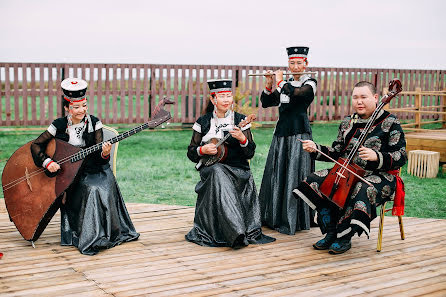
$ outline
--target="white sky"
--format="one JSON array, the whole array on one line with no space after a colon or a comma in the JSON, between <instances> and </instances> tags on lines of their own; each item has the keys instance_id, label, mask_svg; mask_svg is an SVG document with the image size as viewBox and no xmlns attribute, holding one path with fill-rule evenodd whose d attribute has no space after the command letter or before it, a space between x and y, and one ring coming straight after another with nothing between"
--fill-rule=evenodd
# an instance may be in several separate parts
<instances>
[{"instance_id":1,"label":"white sky","mask_svg":"<svg viewBox=\"0 0 446 297\"><path fill-rule=\"evenodd\" d=\"M46 62L196 64L261 65L286 65L287 59L285 47L297 45L310 46L309 65L325 67L356 67L422 69L446 69L446 1L440 0L387 0L364 1L344 0L311 0L307 1L289 0L270 1L260 0L184 1L82 0L69 1L65 0L0 0L0 62Z\"/></svg>"}]
</instances>

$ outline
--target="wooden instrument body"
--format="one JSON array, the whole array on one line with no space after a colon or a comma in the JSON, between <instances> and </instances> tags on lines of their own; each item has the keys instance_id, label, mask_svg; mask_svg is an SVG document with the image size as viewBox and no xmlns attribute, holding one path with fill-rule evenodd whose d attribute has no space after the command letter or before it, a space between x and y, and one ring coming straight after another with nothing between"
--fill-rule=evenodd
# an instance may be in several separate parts
<instances>
[{"instance_id":1,"label":"wooden instrument body","mask_svg":"<svg viewBox=\"0 0 446 297\"><path fill-rule=\"evenodd\" d=\"M202 162L204 166L210 166L218 162L222 162L226 159L228 151L228 146L224 143L217 147L217 153L214 155L204 155L202 158ZM206 144L212 143L216 145L219 141L219 139L215 138L210 139Z\"/></svg>"},{"instance_id":2,"label":"wooden instrument body","mask_svg":"<svg viewBox=\"0 0 446 297\"><path fill-rule=\"evenodd\" d=\"M332 168L322 184L319 189L322 194L337 206L342 209L343 209L346 201L350 196L355 185L360 179L356 176L348 171L344 169L339 165L335 164L336 165ZM352 163L345 166L349 169L357 174L362 177L365 175L365 170L356 164ZM338 162L342 164L346 164L347 160L343 158L339 158ZM342 174L343 178L339 178L339 174ZM335 183L338 178L339 182Z\"/></svg>"},{"instance_id":3,"label":"wooden instrument body","mask_svg":"<svg viewBox=\"0 0 446 297\"><path fill-rule=\"evenodd\" d=\"M73 163L69 162L59 163L61 167L56 177L49 177L42 173L33 175L33 172L44 169L35 166L30 149L32 141L19 148L10 158L5 166L2 176L2 181L5 203L11 220L16 226L23 238L30 241L36 241L60 206L62 195L69 186L75 182L75 178L83 163L83 159ZM68 143L58 139L52 139L47 146L46 153L55 161L63 159L80 151L81 149L73 146ZM26 179L11 187L7 185L17 180L26 175Z\"/></svg>"}]
</instances>

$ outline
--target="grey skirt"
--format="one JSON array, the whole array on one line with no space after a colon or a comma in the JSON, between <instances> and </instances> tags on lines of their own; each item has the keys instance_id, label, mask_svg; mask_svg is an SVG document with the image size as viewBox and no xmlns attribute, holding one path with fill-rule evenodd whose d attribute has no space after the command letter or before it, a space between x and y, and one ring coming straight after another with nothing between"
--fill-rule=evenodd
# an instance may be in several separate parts
<instances>
[{"instance_id":1,"label":"grey skirt","mask_svg":"<svg viewBox=\"0 0 446 297\"><path fill-rule=\"evenodd\" d=\"M194 226L190 232L185 236L186 240L204 246L210 246L214 247L223 246L230 247L245 246L249 244L258 244L269 243L276 239L264 235L261 230L260 210L258 198L254 182L251 171L235 167L220 163L217 163L209 167L205 167L200 170L200 180L196 186L195 190L198 195L195 211Z\"/></svg>"},{"instance_id":2,"label":"grey skirt","mask_svg":"<svg viewBox=\"0 0 446 297\"><path fill-rule=\"evenodd\" d=\"M67 195L66 203L61 208L61 245L76 246L82 254L91 255L98 253L100 249L110 248L127 241L136 240L139 236L132 223L126 208L121 194L112 171L107 164L102 167L102 170L96 173L81 173L79 180L71 189Z\"/></svg>"},{"instance_id":3,"label":"grey skirt","mask_svg":"<svg viewBox=\"0 0 446 297\"><path fill-rule=\"evenodd\" d=\"M311 140L311 135L307 133L283 137L273 136L272 142L270 147L262 180L259 196L261 208L261 215L263 224L282 233L291 235L300 230L308 230L313 216L312 211L305 202L293 196L292 192L307 175L314 171L315 163L311 158L309 154L302 149L302 145L298 138L304 140Z\"/></svg>"}]
</instances>

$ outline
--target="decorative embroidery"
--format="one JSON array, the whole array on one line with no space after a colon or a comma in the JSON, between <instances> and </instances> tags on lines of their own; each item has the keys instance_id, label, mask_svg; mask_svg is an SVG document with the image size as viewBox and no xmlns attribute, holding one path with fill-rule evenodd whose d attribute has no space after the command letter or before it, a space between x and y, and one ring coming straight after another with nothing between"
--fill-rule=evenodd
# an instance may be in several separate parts
<instances>
[{"instance_id":1,"label":"decorative embroidery","mask_svg":"<svg viewBox=\"0 0 446 297\"><path fill-rule=\"evenodd\" d=\"M385 185L381 191L383 197L388 197L390 196L392 192L390 187L389 185Z\"/></svg>"},{"instance_id":2,"label":"decorative embroidery","mask_svg":"<svg viewBox=\"0 0 446 297\"><path fill-rule=\"evenodd\" d=\"M399 131L395 130L390 132L389 143L390 146L393 146L399 143L401 135L401 133Z\"/></svg>"},{"instance_id":3,"label":"decorative embroidery","mask_svg":"<svg viewBox=\"0 0 446 297\"><path fill-rule=\"evenodd\" d=\"M327 176L329 172L328 169L323 169L325 170L322 170L314 172L314 174L320 177L325 177Z\"/></svg>"},{"instance_id":4,"label":"decorative embroidery","mask_svg":"<svg viewBox=\"0 0 446 297\"><path fill-rule=\"evenodd\" d=\"M355 198L360 191L362 187L362 183L358 182L355 187L352 193L351 198L351 199Z\"/></svg>"},{"instance_id":5,"label":"decorative embroidery","mask_svg":"<svg viewBox=\"0 0 446 297\"><path fill-rule=\"evenodd\" d=\"M398 151L394 151L396 152L391 152L390 154L395 161L399 161L401 158L401 153Z\"/></svg>"},{"instance_id":6,"label":"decorative embroidery","mask_svg":"<svg viewBox=\"0 0 446 297\"><path fill-rule=\"evenodd\" d=\"M375 175L371 175L367 177L365 177L365 181L366 180L370 182L375 183L377 184L382 182L382 180L379 176Z\"/></svg>"},{"instance_id":7,"label":"decorative embroidery","mask_svg":"<svg viewBox=\"0 0 446 297\"><path fill-rule=\"evenodd\" d=\"M314 182L313 181L310 185L311 188L321 196L322 196L322 194L319 190L319 186L318 183Z\"/></svg>"},{"instance_id":8,"label":"decorative embroidery","mask_svg":"<svg viewBox=\"0 0 446 297\"><path fill-rule=\"evenodd\" d=\"M378 193L375 187L370 187L370 185L367 189L367 196L369 200L372 205L375 204L376 198L376 197Z\"/></svg>"},{"instance_id":9,"label":"decorative embroidery","mask_svg":"<svg viewBox=\"0 0 446 297\"><path fill-rule=\"evenodd\" d=\"M394 182L393 181L395 178L395 176L386 172L383 172L382 175L384 178L390 182Z\"/></svg>"},{"instance_id":10,"label":"decorative embroidery","mask_svg":"<svg viewBox=\"0 0 446 297\"><path fill-rule=\"evenodd\" d=\"M381 127L383 131L387 133L388 131L389 133L390 128L394 122L395 120L395 118L394 118L390 116L388 117L382 122Z\"/></svg>"},{"instance_id":11,"label":"decorative embroidery","mask_svg":"<svg viewBox=\"0 0 446 297\"><path fill-rule=\"evenodd\" d=\"M378 151L381 149L382 145L380 138L377 136L373 136L369 138L364 142L364 146L371 149Z\"/></svg>"}]
</instances>

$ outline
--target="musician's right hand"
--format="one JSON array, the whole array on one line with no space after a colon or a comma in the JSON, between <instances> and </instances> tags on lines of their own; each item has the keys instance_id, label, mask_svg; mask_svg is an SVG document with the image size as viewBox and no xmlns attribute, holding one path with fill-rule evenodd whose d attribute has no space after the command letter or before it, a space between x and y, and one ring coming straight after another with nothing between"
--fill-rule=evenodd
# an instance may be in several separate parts
<instances>
[{"instance_id":1,"label":"musician's right hand","mask_svg":"<svg viewBox=\"0 0 446 297\"><path fill-rule=\"evenodd\" d=\"M47 168L47 170L51 172L52 173L56 172L60 169L60 165L57 163L53 161Z\"/></svg>"},{"instance_id":2,"label":"musician's right hand","mask_svg":"<svg viewBox=\"0 0 446 297\"><path fill-rule=\"evenodd\" d=\"M272 87L273 83L274 75L265 75L266 81L266 85L270 90ZM266 71L266 73L272 73L270 74L274 73L270 70L267 70L269 71Z\"/></svg>"},{"instance_id":3,"label":"musician's right hand","mask_svg":"<svg viewBox=\"0 0 446 297\"><path fill-rule=\"evenodd\" d=\"M309 140L303 140L302 142L302 146L304 150L310 153L315 152L316 150L316 145L313 141Z\"/></svg>"},{"instance_id":4,"label":"musician's right hand","mask_svg":"<svg viewBox=\"0 0 446 297\"><path fill-rule=\"evenodd\" d=\"M203 145L201 149L201 151L203 154L210 155L216 155L217 153L217 149L215 144L211 143L208 144L204 145Z\"/></svg>"}]
</instances>

